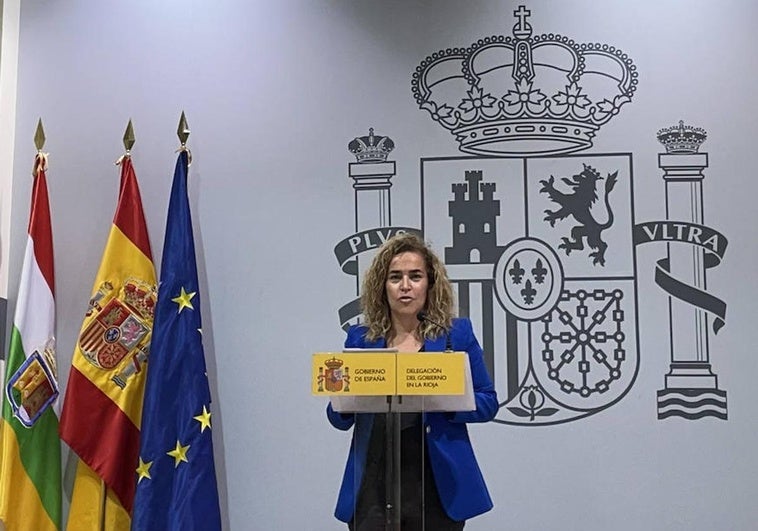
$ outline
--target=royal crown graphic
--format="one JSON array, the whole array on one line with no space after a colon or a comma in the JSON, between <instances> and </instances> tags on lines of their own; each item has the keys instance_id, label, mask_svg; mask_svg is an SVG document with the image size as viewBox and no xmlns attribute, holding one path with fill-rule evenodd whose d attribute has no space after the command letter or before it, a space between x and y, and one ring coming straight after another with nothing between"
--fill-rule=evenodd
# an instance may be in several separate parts
<instances>
[{"instance_id":1,"label":"royal crown graphic","mask_svg":"<svg viewBox=\"0 0 758 531\"><path fill-rule=\"evenodd\" d=\"M701 145L707 139L707 133L704 129L685 125L681 119L679 125L659 130L657 136L660 143L664 145L667 153L672 154L692 154L697 153Z\"/></svg>"},{"instance_id":2,"label":"royal crown graphic","mask_svg":"<svg viewBox=\"0 0 758 531\"><path fill-rule=\"evenodd\" d=\"M394 143L388 136L374 135L374 128L369 128L369 135L365 136L357 137L348 144L348 150L356 156L357 162L362 163L368 163L385 162L389 154L394 148Z\"/></svg>"},{"instance_id":3,"label":"royal crown graphic","mask_svg":"<svg viewBox=\"0 0 758 531\"><path fill-rule=\"evenodd\" d=\"M620 50L606 44L579 44L566 37L555 34L532 36L532 29L527 20L531 12L522 6L513 12L518 21L513 28L513 37L495 36L479 40L468 48L453 48L440 51L426 58L417 68L412 81L412 90L419 107L427 111L432 118L454 134L461 151L474 154L534 156L575 152L588 148L600 127L616 116L623 105L631 101L637 85L637 71L631 60Z\"/></svg>"},{"instance_id":4,"label":"royal crown graphic","mask_svg":"<svg viewBox=\"0 0 758 531\"><path fill-rule=\"evenodd\" d=\"M344 361L336 358L337 357L332 357L332 358L324 362L326 366L330 369L338 369L343 366Z\"/></svg>"},{"instance_id":5,"label":"royal crown graphic","mask_svg":"<svg viewBox=\"0 0 758 531\"><path fill-rule=\"evenodd\" d=\"M154 290L147 284L138 280L130 279L125 283L124 290L124 302L137 312L144 318L153 318L155 310L156 295Z\"/></svg>"}]
</instances>

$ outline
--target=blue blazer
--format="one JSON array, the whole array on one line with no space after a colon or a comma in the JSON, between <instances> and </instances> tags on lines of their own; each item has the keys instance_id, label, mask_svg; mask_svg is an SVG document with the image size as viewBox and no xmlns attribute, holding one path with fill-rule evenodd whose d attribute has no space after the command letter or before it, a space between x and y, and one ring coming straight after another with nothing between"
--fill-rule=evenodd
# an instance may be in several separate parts
<instances>
[{"instance_id":1,"label":"blue blazer","mask_svg":"<svg viewBox=\"0 0 758 531\"><path fill-rule=\"evenodd\" d=\"M435 482L443 507L450 518L457 521L465 520L490 510L493 505L472 449L466 425L467 422L486 422L494 418L498 410L498 399L491 380L485 368L481 348L473 332L471 322L465 318L453 319L450 335L453 350L468 352L475 395L476 411L458 412L425 413L422 420L426 431L427 450ZM333 410L330 404L327 408L327 416L332 425L341 430L347 430L354 425L353 436L335 512L336 519L348 523L354 515L357 494L360 488L365 467L374 414L341 414ZM382 338L376 341L366 341L367 327L360 325L350 327L345 344L345 348L386 348L386 341ZM432 352L444 351L447 338L443 335L434 340L427 339L424 344L425 351Z\"/></svg>"}]
</instances>

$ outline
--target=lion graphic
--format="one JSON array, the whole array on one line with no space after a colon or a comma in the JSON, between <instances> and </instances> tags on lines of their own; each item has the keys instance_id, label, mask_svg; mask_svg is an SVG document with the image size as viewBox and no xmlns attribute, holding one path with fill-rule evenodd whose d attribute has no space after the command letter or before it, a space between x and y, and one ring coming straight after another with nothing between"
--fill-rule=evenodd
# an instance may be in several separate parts
<instances>
[{"instance_id":1,"label":"lion graphic","mask_svg":"<svg viewBox=\"0 0 758 531\"><path fill-rule=\"evenodd\" d=\"M609 196L617 181L618 171L608 175L605 184L605 193L604 200L608 216L607 222L601 224L596 221L591 211L592 205L598 200L597 189L597 181L603 180L598 171L584 163L584 168L581 173L561 180L572 189L572 193L564 193L554 187L555 178L551 175L548 180L541 180L542 187L539 193L546 193L551 200L561 207L556 210L545 209L545 219L553 228L556 221L572 216L579 224L570 229L571 238L562 237L562 242L558 247L565 250L568 256L573 250L584 250L583 240L585 237L588 247L595 250L588 255L593 258L593 265L605 266L605 253L607 246L601 236L602 231L609 228L613 224L614 218L609 200Z\"/></svg>"}]
</instances>

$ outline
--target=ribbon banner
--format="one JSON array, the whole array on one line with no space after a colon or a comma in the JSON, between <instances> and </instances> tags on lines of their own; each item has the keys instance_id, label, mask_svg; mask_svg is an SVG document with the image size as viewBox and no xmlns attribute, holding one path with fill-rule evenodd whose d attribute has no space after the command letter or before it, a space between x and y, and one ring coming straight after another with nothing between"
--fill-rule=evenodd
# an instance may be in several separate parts
<instances>
[{"instance_id":1,"label":"ribbon banner","mask_svg":"<svg viewBox=\"0 0 758 531\"><path fill-rule=\"evenodd\" d=\"M635 225L633 231L634 244L639 245L652 242L668 242L689 244L701 247L704 251L704 264L706 269L715 267L720 264L723 259L729 241L724 235L709 227L692 223L668 221L653 221ZM697 287L691 285L678 279L671 274L670 262L667 257L656 261L655 283L669 295L714 315L713 330L715 334L725 325L726 313L726 303L722 300Z\"/></svg>"},{"instance_id":2,"label":"ribbon banner","mask_svg":"<svg viewBox=\"0 0 758 531\"><path fill-rule=\"evenodd\" d=\"M365 252L378 249L385 241L399 233L413 233L421 237L424 237L419 229L407 227L380 227L356 233L340 241L335 247L334 252L338 262L343 272L352 275L357 275L357 256Z\"/></svg>"}]
</instances>

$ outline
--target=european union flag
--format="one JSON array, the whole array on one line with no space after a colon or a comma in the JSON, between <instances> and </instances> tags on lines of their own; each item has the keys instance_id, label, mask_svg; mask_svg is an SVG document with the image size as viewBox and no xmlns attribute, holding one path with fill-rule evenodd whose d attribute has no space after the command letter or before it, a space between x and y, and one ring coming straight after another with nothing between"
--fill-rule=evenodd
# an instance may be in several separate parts
<instances>
[{"instance_id":1,"label":"european union flag","mask_svg":"<svg viewBox=\"0 0 758 531\"><path fill-rule=\"evenodd\" d=\"M206 531L221 530L221 525L211 432L211 399L202 343L200 301L192 225L187 192L188 152L182 151L177 159L169 206L158 294L143 407L139 461L136 472L137 487L131 529L139 531L199 530Z\"/></svg>"}]
</instances>

